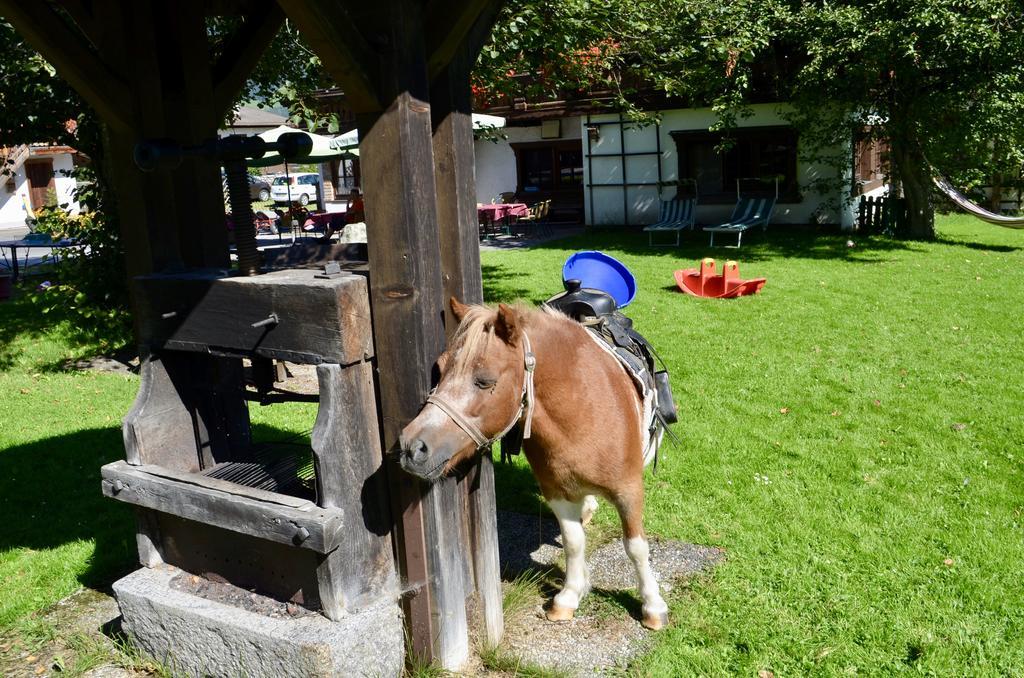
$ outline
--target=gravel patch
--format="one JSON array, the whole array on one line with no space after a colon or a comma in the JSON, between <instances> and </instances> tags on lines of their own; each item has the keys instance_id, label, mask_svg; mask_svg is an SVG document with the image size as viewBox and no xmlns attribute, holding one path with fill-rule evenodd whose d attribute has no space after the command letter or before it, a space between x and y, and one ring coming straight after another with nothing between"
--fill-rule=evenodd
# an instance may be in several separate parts
<instances>
[{"instance_id":1,"label":"gravel patch","mask_svg":"<svg viewBox=\"0 0 1024 678\"><path fill-rule=\"evenodd\" d=\"M651 647L655 634L645 629L639 621L640 600L636 597L634 568L618 539L593 550L587 557L594 592L583 603L576 617L568 622L548 622L544 616L543 605L549 601L539 596L531 605L507 618L502 649L527 663L577 676L596 676L620 671ZM500 511L497 515L501 564L507 580L529 569L546 570L555 567L562 557L558 524L552 519ZM651 566L666 596L684 579L710 569L725 557L721 549L653 538L649 541ZM556 579L561 582L562 572L558 570ZM617 605L608 604L609 599L616 600Z\"/></svg>"},{"instance_id":2,"label":"gravel patch","mask_svg":"<svg viewBox=\"0 0 1024 678\"><path fill-rule=\"evenodd\" d=\"M126 374L137 374L139 370L139 357L125 357L121 359L116 357L96 356L95 357L77 360L70 360L63 363L62 368L68 371L90 371Z\"/></svg>"},{"instance_id":3,"label":"gravel patch","mask_svg":"<svg viewBox=\"0 0 1024 678\"><path fill-rule=\"evenodd\" d=\"M226 582L220 582L182 572L169 581L170 589L188 593L204 599L220 603L267 617L276 619L312 616L320 614L292 602L284 602L240 588Z\"/></svg>"}]
</instances>

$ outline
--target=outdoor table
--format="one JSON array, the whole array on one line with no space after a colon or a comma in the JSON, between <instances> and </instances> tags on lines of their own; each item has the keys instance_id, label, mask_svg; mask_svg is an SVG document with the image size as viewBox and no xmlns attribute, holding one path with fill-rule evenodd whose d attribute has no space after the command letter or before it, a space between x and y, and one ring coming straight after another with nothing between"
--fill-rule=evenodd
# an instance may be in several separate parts
<instances>
[{"instance_id":1,"label":"outdoor table","mask_svg":"<svg viewBox=\"0 0 1024 678\"><path fill-rule=\"evenodd\" d=\"M10 268L12 272L12 282L16 282L19 277L19 273L20 269L18 259L17 250L22 247L26 252L25 256L26 268L28 265L28 252L33 248L58 249L77 245L74 240L68 239L46 242L38 240L33 240L23 239L19 240L0 241L0 254L5 247L11 250L11 259Z\"/></svg>"},{"instance_id":2,"label":"outdoor table","mask_svg":"<svg viewBox=\"0 0 1024 678\"><path fill-rule=\"evenodd\" d=\"M506 227L510 227L511 217L521 217L529 214L529 207L524 203L494 203L478 205L478 220L487 224L492 224L500 220L505 222Z\"/></svg>"},{"instance_id":3,"label":"outdoor table","mask_svg":"<svg viewBox=\"0 0 1024 678\"><path fill-rule=\"evenodd\" d=\"M478 206L478 215L491 222L512 217L526 216L529 212L529 207L524 203L509 203L507 204L486 204Z\"/></svg>"},{"instance_id":4,"label":"outdoor table","mask_svg":"<svg viewBox=\"0 0 1024 678\"><path fill-rule=\"evenodd\" d=\"M304 230L310 230L320 227L325 231L333 219L336 218L344 222L344 213L338 212L321 212L319 213L310 213L307 217L303 224Z\"/></svg>"}]
</instances>

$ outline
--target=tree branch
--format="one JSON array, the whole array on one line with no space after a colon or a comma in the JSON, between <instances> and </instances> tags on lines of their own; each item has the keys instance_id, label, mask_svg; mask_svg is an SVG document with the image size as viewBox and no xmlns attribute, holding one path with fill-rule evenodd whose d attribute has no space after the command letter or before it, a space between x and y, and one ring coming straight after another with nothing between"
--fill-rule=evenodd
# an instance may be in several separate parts
<instances>
[{"instance_id":1,"label":"tree branch","mask_svg":"<svg viewBox=\"0 0 1024 678\"><path fill-rule=\"evenodd\" d=\"M134 107L128 92L128 85L121 76L111 70L79 35L69 27L62 17L46 3L38 1L26 2L19 0L0 0L0 15L7 19L34 49L40 53L73 88L94 108L104 121L113 126L125 129L129 127Z\"/></svg>"},{"instance_id":2,"label":"tree branch","mask_svg":"<svg viewBox=\"0 0 1024 678\"><path fill-rule=\"evenodd\" d=\"M284 23L285 15L281 8L272 0L267 0L253 5L243 24L228 41L220 57L213 67L212 76L215 104L215 109L219 115L226 115L244 84L261 57Z\"/></svg>"},{"instance_id":3,"label":"tree branch","mask_svg":"<svg viewBox=\"0 0 1024 678\"><path fill-rule=\"evenodd\" d=\"M345 93L350 108L356 112L373 112L382 109L376 85L380 70L376 52L364 37L342 2L308 2L301 0L278 0L281 7L289 18L298 28L315 53L319 55L326 69Z\"/></svg>"},{"instance_id":4,"label":"tree branch","mask_svg":"<svg viewBox=\"0 0 1024 678\"><path fill-rule=\"evenodd\" d=\"M463 44L468 41L472 43L471 50L472 62L488 36L498 11L504 0L431 0L426 9L426 19L425 34L429 77L432 81L449 64ZM486 17L483 22L477 20Z\"/></svg>"}]
</instances>

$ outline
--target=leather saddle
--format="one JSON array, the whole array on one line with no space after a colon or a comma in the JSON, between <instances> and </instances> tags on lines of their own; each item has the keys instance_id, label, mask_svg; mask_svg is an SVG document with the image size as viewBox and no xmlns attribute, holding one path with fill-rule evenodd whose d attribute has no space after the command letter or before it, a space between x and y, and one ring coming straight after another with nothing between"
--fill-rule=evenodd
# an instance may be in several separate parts
<instances>
[{"instance_id":1,"label":"leather saddle","mask_svg":"<svg viewBox=\"0 0 1024 678\"><path fill-rule=\"evenodd\" d=\"M600 290L583 288L579 280L572 279L564 282L565 291L548 299L545 304L574 319L596 335L613 349L635 380L654 390L656 417L662 427L678 421L677 409L670 388L668 372L650 342L634 329L632 320L621 312L612 296ZM501 454L503 460L507 460L522 448L522 431L517 425L502 439Z\"/></svg>"}]
</instances>

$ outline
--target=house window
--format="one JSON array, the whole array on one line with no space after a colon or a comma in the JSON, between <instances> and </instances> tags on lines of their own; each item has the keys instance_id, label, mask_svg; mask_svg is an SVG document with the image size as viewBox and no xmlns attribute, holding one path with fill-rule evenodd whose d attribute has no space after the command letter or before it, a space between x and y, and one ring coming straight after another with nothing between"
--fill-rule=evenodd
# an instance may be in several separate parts
<instances>
[{"instance_id":1,"label":"house window","mask_svg":"<svg viewBox=\"0 0 1024 678\"><path fill-rule=\"evenodd\" d=\"M582 144L578 139L558 142L518 143L511 145L516 155L517 163L517 193L546 193L570 190L582 190L583 180L583 159Z\"/></svg>"},{"instance_id":2,"label":"house window","mask_svg":"<svg viewBox=\"0 0 1024 678\"><path fill-rule=\"evenodd\" d=\"M788 127L739 128L730 132L733 143L724 153L717 151L724 134L701 131L682 131L670 132L677 146L680 179L695 179L702 202L727 202L735 201L737 180L741 180L741 190L746 194L759 194L774 195L777 178L780 202L800 202L796 173L798 137L796 131ZM761 181L743 181L757 178Z\"/></svg>"},{"instance_id":3,"label":"house window","mask_svg":"<svg viewBox=\"0 0 1024 678\"><path fill-rule=\"evenodd\" d=\"M550 148L530 148L522 150L519 156L520 173L519 184L526 190L549 190L554 188L554 178L553 167L554 159Z\"/></svg>"},{"instance_id":4,"label":"house window","mask_svg":"<svg viewBox=\"0 0 1024 678\"><path fill-rule=\"evenodd\" d=\"M583 157L582 148L566 149L556 151L557 155L559 171L559 182L562 187L574 186L582 186L583 180Z\"/></svg>"}]
</instances>

